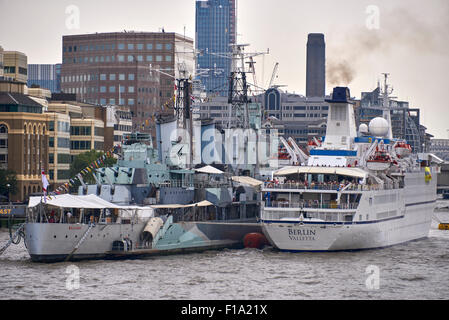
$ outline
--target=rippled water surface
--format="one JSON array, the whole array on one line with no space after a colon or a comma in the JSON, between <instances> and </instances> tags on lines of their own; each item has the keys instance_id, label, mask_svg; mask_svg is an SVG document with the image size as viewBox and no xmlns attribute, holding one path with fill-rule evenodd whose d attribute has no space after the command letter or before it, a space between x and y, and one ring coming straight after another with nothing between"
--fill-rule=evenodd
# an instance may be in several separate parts
<instances>
[{"instance_id":1,"label":"rippled water surface","mask_svg":"<svg viewBox=\"0 0 449 320\"><path fill-rule=\"evenodd\" d=\"M91 261L72 263L41 264L31 262L23 243L11 246L0 258L0 299L184 299L188 300L259 299L291 300L298 299L449 299L449 231L438 230L434 221L428 238L383 249L354 252L326 253L284 253L268 248L261 250L252 249L212 251L196 254L155 257L143 260L109 261ZM371 275L366 271L370 265L379 269L379 289L367 288L367 280ZM70 290L70 281L74 265L79 269L79 288ZM0 234L0 247L8 240L8 234L4 229Z\"/></svg>"}]
</instances>

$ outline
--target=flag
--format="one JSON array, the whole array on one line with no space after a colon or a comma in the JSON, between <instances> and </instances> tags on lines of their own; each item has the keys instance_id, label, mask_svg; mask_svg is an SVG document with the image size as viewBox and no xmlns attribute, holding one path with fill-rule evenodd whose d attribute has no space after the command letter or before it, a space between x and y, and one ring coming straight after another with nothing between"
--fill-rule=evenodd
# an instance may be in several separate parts
<instances>
[{"instance_id":1,"label":"flag","mask_svg":"<svg viewBox=\"0 0 449 320\"><path fill-rule=\"evenodd\" d=\"M44 170L42 170L42 186L43 184L42 188L44 193L44 201L46 204L47 200L46 202L47 198L46 200L47 189L49 184L45 174Z\"/></svg>"}]
</instances>

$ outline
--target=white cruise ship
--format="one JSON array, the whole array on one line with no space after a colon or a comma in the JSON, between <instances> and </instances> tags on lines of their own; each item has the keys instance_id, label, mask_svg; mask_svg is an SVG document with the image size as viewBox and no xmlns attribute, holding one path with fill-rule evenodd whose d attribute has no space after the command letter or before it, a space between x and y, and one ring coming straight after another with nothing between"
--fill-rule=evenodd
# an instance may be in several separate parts
<instances>
[{"instance_id":1,"label":"white cruise ship","mask_svg":"<svg viewBox=\"0 0 449 320\"><path fill-rule=\"evenodd\" d=\"M374 118L368 125L363 124L356 130L353 104L350 100L349 88L339 87L334 89L332 99L326 101L330 103L326 135L323 142L312 149L306 165L284 167L274 172L274 180L263 187L263 203L261 207L261 217L262 229L266 237L275 248L285 251L335 251L380 248L427 237L430 227L437 196L436 187L436 173L438 168L432 166L433 154L413 154L405 141L393 140L387 90L385 92L383 117Z\"/></svg>"}]
</instances>

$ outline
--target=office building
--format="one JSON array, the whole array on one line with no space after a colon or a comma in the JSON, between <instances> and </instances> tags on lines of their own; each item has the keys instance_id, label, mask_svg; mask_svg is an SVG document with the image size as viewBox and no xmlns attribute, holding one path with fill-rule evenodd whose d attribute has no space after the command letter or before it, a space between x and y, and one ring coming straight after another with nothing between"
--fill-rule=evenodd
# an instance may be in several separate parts
<instances>
[{"instance_id":1,"label":"office building","mask_svg":"<svg viewBox=\"0 0 449 320\"><path fill-rule=\"evenodd\" d=\"M324 97L325 95L326 76L325 57L325 45L324 34L313 33L308 35L307 50L306 84L306 97Z\"/></svg>"},{"instance_id":2,"label":"office building","mask_svg":"<svg viewBox=\"0 0 449 320\"><path fill-rule=\"evenodd\" d=\"M9 169L15 172L17 181L18 193L10 196L12 201L24 201L31 193L42 192L41 170L48 170L48 116L43 111L43 106L23 93L24 92L25 82L2 79L0 82L1 93L0 91L0 168L5 169Z\"/></svg>"},{"instance_id":3,"label":"office building","mask_svg":"<svg viewBox=\"0 0 449 320\"><path fill-rule=\"evenodd\" d=\"M61 90L65 93L71 93L76 94L77 100L91 104L106 105L116 105L129 107L132 113L133 131L147 132L155 134L153 116L158 113L173 113L173 100L175 84L174 78L192 75L194 66L193 51L193 40L175 33L119 32L121 33L103 33L67 36L63 36L63 62L61 70Z\"/></svg>"},{"instance_id":4,"label":"office building","mask_svg":"<svg viewBox=\"0 0 449 320\"><path fill-rule=\"evenodd\" d=\"M47 89L54 93L60 92L61 88L61 64L28 64L28 77L27 86L30 88L37 87Z\"/></svg>"},{"instance_id":5,"label":"office building","mask_svg":"<svg viewBox=\"0 0 449 320\"><path fill-rule=\"evenodd\" d=\"M232 50L232 44L236 44L236 0L209 0L205 1L196 1L196 17L195 38L196 48L200 53L198 57L196 66L198 78L204 86L207 95L214 95L227 96L229 86L228 81L231 70L232 58L231 54Z\"/></svg>"},{"instance_id":6,"label":"office building","mask_svg":"<svg viewBox=\"0 0 449 320\"><path fill-rule=\"evenodd\" d=\"M24 83L27 83L28 75L28 71L27 56L23 53L16 51L3 51L3 72L4 77L11 78L16 81Z\"/></svg>"}]
</instances>

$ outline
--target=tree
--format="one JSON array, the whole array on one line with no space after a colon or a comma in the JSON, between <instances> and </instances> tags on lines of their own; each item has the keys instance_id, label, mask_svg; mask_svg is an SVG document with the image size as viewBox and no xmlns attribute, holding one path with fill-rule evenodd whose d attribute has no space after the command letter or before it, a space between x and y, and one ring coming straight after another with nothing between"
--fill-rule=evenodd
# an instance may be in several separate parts
<instances>
[{"instance_id":1,"label":"tree","mask_svg":"<svg viewBox=\"0 0 449 320\"><path fill-rule=\"evenodd\" d=\"M10 199L10 195L15 195L18 191L16 173L13 171L9 169L5 170L6 169L0 169L0 195L1 195Z\"/></svg>"},{"instance_id":2,"label":"tree","mask_svg":"<svg viewBox=\"0 0 449 320\"><path fill-rule=\"evenodd\" d=\"M70 164L70 175L72 179L79 173L87 167L88 167L94 162L100 158L106 153L94 150L90 150L90 151L82 153L75 157L74 161ZM101 167L112 167L118 161L114 158L110 157L106 157L103 161L104 162L98 165ZM83 175L83 179L85 183L90 184L95 184L95 180L91 171L90 173ZM77 180L74 179L75 183L71 190L76 192L81 183Z\"/></svg>"}]
</instances>

